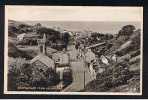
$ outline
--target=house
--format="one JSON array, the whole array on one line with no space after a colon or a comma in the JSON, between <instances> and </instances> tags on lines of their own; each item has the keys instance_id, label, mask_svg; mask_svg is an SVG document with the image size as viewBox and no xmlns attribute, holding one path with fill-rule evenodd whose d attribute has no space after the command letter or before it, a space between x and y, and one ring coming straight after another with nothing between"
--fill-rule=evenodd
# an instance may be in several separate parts
<instances>
[{"instance_id":1,"label":"house","mask_svg":"<svg viewBox=\"0 0 148 100\"><path fill-rule=\"evenodd\" d=\"M34 66L33 67L38 69L39 71L43 72L48 71L46 70L50 68L54 70L55 70L55 67L54 60L53 60L49 57L46 55L46 36L44 33L43 39L40 39L38 40L39 54L30 61L30 64Z\"/></svg>"},{"instance_id":2,"label":"house","mask_svg":"<svg viewBox=\"0 0 148 100\"><path fill-rule=\"evenodd\" d=\"M35 33L21 33L23 34L19 34L17 37L17 40L20 41L27 39L31 39L35 40L39 38L39 35Z\"/></svg>"},{"instance_id":3,"label":"house","mask_svg":"<svg viewBox=\"0 0 148 100\"><path fill-rule=\"evenodd\" d=\"M70 63L69 58L70 58L68 53L64 52L66 51L60 51L62 52L54 53L52 56L52 57L54 60L56 64L56 71L60 76L61 81L63 79L63 75L64 71L66 68L70 68Z\"/></svg>"},{"instance_id":4,"label":"house","mask_svg":"<svg viewBox=\"0 0 148 100\"><path fill-rule=\"evenodd\" d=\"M47 56L43 54L39 54L39 55L32 59L30 62L32 65L38 67L40 69L44 70L45 71L49 68L50 68L54 69L55 67L54 61L50 58Z\"/></svg>"},{"instance_id":5,"label":"house","mask_svg":"<svg viewBox=\"0 0 148 100\"><path fill-rule=\"evenodd\" d=\"M20 41L22 41L24 38L26 34L27 33L21 33L23 34L19 34L17 37L17 40Z\"/></svg>"}]
</instances>

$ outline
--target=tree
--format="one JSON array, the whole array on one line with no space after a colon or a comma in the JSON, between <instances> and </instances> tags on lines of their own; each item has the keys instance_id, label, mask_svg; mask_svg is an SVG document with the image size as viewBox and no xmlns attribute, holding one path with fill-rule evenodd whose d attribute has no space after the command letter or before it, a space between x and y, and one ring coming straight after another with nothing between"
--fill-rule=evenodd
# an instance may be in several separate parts
<instances>
[{"instance_id":1,"label":"tree","mask_svg":"<svg viewBox=\"0 0 148 100\"><path fill-rule=\"evenodd\" d=\"M38 30L43 26L39 23L38 23L34 25L36 31L37 30Z\"/></svg>"},{"instance_id":2,"label":"tree","mask_svg":"<svg viewBox=\"0 0 148 100\"><path fill-rule=\"evenodd\" d=\"M120 36L121 35L129 35L133 34L134 30L136 29L134 25L125 25L127 26L123 26L121 30L120 30L118 35Z\"/></svg>"},{"instance_id":3,"label":"tree","mask_svg":"<svg viewBox=\"0 0 148 100\"><path fill-rule=\"evenodd\" d=\"M38 22L35 26L41 27L42 25L39 23Z\"/></svg>"},{"instance_id":4,"label":"tree","mask_svg":"<svg viewBox=\"0 0 148 100\"><path fill-rule=\"evenodd\" d=\"M20 33L32 31L30 28L31 28L31 26L26 24L20 24L18 27L18 31L19 29L18 33L20 34Z\"/></svg>"},{"instance_id":5,"label":"tree","mask_svg":"<svg viewBox=\"0 0 148 100\"><path fill-rule=\"evenodd\" d=\"M55 41L60 39L60 32L54 30L49 28L43 27L39 29L38 30L37 32L42 38L45 33L47 37L47 40L55 42Z\"/></svg>"},{"instance_id":6,"label":"tree","mask_svg":"<svg viewBox=\"0 0 148 100\"><path fill-rule=\"evenodd\" d=\"M123 26L122 30L125 32L134 32L135 28L135 26L133 25L125 25L127 26Z\"/></svg>"},{"instance_id":7,"label":"tree","mask_svg":"<svg viewBox=\"0 0 148 100\"><path fill-rule=\"evenodd\" d=\"M49 28L43 27L41 27L41 28L37 30L37 33L41 35L45 34L50 35L54 34L58 34L59 32Z\"/></svg>"},{"instance_id":8,"label":"tree","mask_svg":"<svg viewBox=\"0 0 148 100\"><path fill-rule=\"evenodd\" d=\"M18 31L17 27L13 26L8 26L8 32L9 34L8 35L12 37L16 37L16 33L18 33Z\"/></svg>"}]
</instances>

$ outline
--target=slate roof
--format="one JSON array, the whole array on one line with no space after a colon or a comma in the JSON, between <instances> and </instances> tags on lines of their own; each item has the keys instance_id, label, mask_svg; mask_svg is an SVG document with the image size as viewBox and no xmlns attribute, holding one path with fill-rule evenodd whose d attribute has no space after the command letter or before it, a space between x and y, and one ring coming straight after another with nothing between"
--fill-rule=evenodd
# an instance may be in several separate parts
<instances>
[{"instance_id":1,"label":"slate roof","mask_svg":"<svg viewBox=\"0 0 148 100\"><path fill-rule=\"evenodd\" d=\"M30 61L31 64L37 61L38 60L47 66L51 68L51 67L54 68L55 68L54 60L53 60L47 56L43 54L40 54L34 58Z\"/></svg>"}]
</instances>

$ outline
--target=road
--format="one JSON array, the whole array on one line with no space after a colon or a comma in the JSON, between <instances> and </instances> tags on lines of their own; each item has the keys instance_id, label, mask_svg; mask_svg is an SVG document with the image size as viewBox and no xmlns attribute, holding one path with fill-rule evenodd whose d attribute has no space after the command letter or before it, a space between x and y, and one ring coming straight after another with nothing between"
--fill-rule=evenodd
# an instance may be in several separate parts
<instances>
[{"instance_id":1,"label":"road","mask_svg":"<svg viewBox=\"0 0 148 100\"><path fill-rule=\"evenodd\" d=\"M63 90L61 91L66 92L76 92L84 89L87 83L88 83L94 79L92 78L88 68L86 67L83 59L76 60L76 59L75 60L73 59L70 64L71 64L71 65L73 80L72 84L67 87ZM69 49L70 54L70 58L75 58L76 58L78 52L76 52L77 50L73 47L75 46L71 46Z\"/></svg>"}]
</instances>

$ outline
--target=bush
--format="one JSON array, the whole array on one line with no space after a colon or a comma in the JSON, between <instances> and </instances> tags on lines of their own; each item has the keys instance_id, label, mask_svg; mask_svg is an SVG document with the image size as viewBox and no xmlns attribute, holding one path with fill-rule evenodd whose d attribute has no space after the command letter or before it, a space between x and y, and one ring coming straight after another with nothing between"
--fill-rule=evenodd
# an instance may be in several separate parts
<instances>
[{"instance_id":1,"label":"bush","mask_svg":"<svg viewBox=\"0 0 148 100\"><path fill-rule=\"evenodd\" d=\"M16 61L15 63L9 65L8 80L8 90L18 90L16 89L20 86L26 86L26 84L29 85L29 79L31 75L31 69L29 68L31 68L29 64L27 64L21 60L21 57L20 60L21 62Z\"/></svg>"},{"instance_id":2,"label":"bush","mask_svg":"<svg viewBox=\"0 0 148 100\"><path fill-rule=\"evenodd\" d=\"M49 68L45 71L44 71L41 69L39 69L33 68L33 75L31 77L32 81L32 85L38 87L45 87L49 86L56 85L59 81L60 80L57 74L53 69Z\"/></svg>"},{"instance_id":3,"label":"bush","mask_svg":"<svg viewBox=\"0 0 148 100\"><path fill-rule=\"evenodd\" d=\"M36 69L31 65L27 63L19 64L18 65L16 61L14 64L10 64L9 66L8 81L8 90L18 90L18 87L45 87L55 85L59 82L59 79L60 81L59 77L54 70L50 68L48 69L44 72L39 72L41 70ZM38 73L34 73L36 70L36 72L38 71Z\"/></svg>"}]
</instances>

